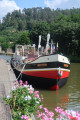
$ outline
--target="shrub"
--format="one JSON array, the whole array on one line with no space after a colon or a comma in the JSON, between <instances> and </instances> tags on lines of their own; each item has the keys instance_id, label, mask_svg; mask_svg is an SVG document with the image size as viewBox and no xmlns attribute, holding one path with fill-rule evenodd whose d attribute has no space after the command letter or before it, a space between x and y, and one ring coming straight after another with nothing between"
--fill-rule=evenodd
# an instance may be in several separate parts
<instances>
[{"instance_id":1,"label":"shrub","mask_svg":"<svg viewBox=\"0 0 80 120\"><path fill-rule=\"evenodd\" d=\"M18 84L17 80L14 84L14 87L12 89L10 93L11 94L6 97L8 98L4 98L2 99L6 101L6 104L9 104L10 106L11 111L13 120L22 120L22 118L26 118L26 119L31 117L31 114L34 114L38 111L36 110L40 108L39 107L41 104L41 100L39 96L39 91L34 91L34 89L30 84L29 86L26 81L26 84L23 84L22 80L19 81L20 84Z\"/></svg>"}]
</instances>

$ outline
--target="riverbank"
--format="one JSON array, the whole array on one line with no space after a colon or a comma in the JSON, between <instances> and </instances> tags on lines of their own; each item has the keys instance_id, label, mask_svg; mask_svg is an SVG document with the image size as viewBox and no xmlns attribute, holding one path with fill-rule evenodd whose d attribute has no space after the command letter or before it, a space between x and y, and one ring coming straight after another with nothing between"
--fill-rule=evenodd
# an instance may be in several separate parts
<instances>
[{"instance_id":1,"label":"riverbank","mask_svg":"<svg viewBox=\"0 0 80 120\"><path fill-rule=\"evenodd\" d=\"M68 58L69 58L71 63L80 63L80 57L74 56L68 56Z\"/></svg>"},{"instance_id":2,"label":"riverbank","mask_svg":"<svg viewBox=\"0 0 80 120\"><path fill-rule=\"evenodd\" d=\"M14 73L9 63L9 61L8 63L5 59L4 61L1 57L0 62L0 120L12 120L12 116L10 108L10 106L4 103L6 102L2 99L5 97L8 98L10 94L10 92L12 89L13 87L14 89L14 84L16 80L15 74ZM32 120L35 120L35 116L34 118L33 114L31 114Z\"/></svg>"},{"instance_id":3,"label":"riverbank","mask_svg":"<svg viewBox=\"0 0 80 120\"><path fill-rule=\"evenodd\" d=\"M9 91L11 90L14 85L13 83L16 79L16 78L10 65L10 64L5 61L6 60L0 59L0 120L12 120L12 118L9 105L6 105L4 101L3 102L3 97L5 97L9 95Z\"/></svg>"},{"instance_id":4,"label":"riverbank","mask_svg":"<svg viewBox=\"0 0 80 120\"><path fill-rule=\"evenodd\" d=\"M15 54L11 52L5 53L7 52L0 52L0 55L12 55Z\"/></svg>"}]
</instances>

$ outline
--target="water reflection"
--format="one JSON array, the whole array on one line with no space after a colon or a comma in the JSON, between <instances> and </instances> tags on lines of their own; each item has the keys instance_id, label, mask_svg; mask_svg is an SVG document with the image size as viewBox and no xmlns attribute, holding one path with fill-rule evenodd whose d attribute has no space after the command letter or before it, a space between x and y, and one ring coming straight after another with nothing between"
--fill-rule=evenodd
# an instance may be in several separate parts
<instances>
[{"instance_id":1,"label":"water reflection","mask_svg":"<svg viewBox=\"0 0 80 120\"><path fill-rule=\"evenodd\" d=\"M68 106L69 100L69 96L66 90L66 92L62 91L64 90L52 91L41 91L40 89L40 94L43 94L44 98L43 104L45 108L46 106L49 110L53 110L55 107L60 106L64 108L66 108L67 104Z\"/></svg>"},{"instance_id":2,"label":"water reflection","mask_svg":"<svg viewBox=\"0 0 80 120\"><path fill-rule=\"evenodd\" d=\"M67 93L64 97L60 97L61 101L61 105L64 106L68 105L69 101L69 95Z\"/></svg>"},{"instance_id":3,"label":"water reflection","mask_svg":"<svg viewBox=\"0 0 80 120\"><path fill-rule=\"evenodd\" d=\"M71 63L71 70L70 77L68 83L69 95L70 99L69 103L67 107L74 110L80 111L80 64L78 63L75 64L74 62L72 65Z\"/></svg>"}]
</instances>

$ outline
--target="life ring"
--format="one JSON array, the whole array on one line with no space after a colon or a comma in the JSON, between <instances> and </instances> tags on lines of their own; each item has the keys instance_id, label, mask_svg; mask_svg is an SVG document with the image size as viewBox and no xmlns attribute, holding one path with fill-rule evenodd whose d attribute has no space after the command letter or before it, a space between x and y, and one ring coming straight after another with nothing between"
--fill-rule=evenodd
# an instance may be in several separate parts
<instances>
[{"instance_id":1,"label":"life ring","mask_svg":"<svg viewBox=\"0 0 80 120\"><path fill-rule=\"evenodd\" d=\"M63 74L63 70L62 72L60 67L59 66L58 74L61 78Z\"/></svg>"}]
</instances>

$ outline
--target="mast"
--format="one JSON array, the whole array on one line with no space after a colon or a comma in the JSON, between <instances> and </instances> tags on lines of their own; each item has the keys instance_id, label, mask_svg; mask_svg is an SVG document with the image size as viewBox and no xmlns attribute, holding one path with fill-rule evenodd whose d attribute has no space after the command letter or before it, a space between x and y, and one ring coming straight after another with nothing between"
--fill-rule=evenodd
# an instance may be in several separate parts
<instances>
[{"instance_id":1,"label":"mast","mask_svg":"<svg viewBox=\"0 0 80 120\"><path fill-rule=\"evenodd\" d=\"M57 41L56 50L58 53L58 43Z\"/></svg>"},{"instance_id":2,"label":"mast","mask_svg":"<svg viewBox=\"0 0 80 120\"><path fill-rule=\"evenodd\" d=\"M53 53L52 49L53 43L52 39L51 41L51 55Z\"/></svg>"},{"instance_id":3,"label":"mast","mask_svg":"<svg viewBox=\"0 0 80 120\"><path fill-rule=\"evenodd\" d=\"M38 58L40 56L39 51L39 50L41 47L41 35L39 35L39 39L38 50Z\"/></svg>"},{"instance_id":4,"label":"mast","mask_svg":"<svg viewBox=\"0 0 80 120\"><path fill-rule=\"evenodd\" d=\"M49 48L49 46L50 34L48 32L47 36L47 40L46 47L46 54L47 56L47 52Z\"/></svg>"}]
</instances>

